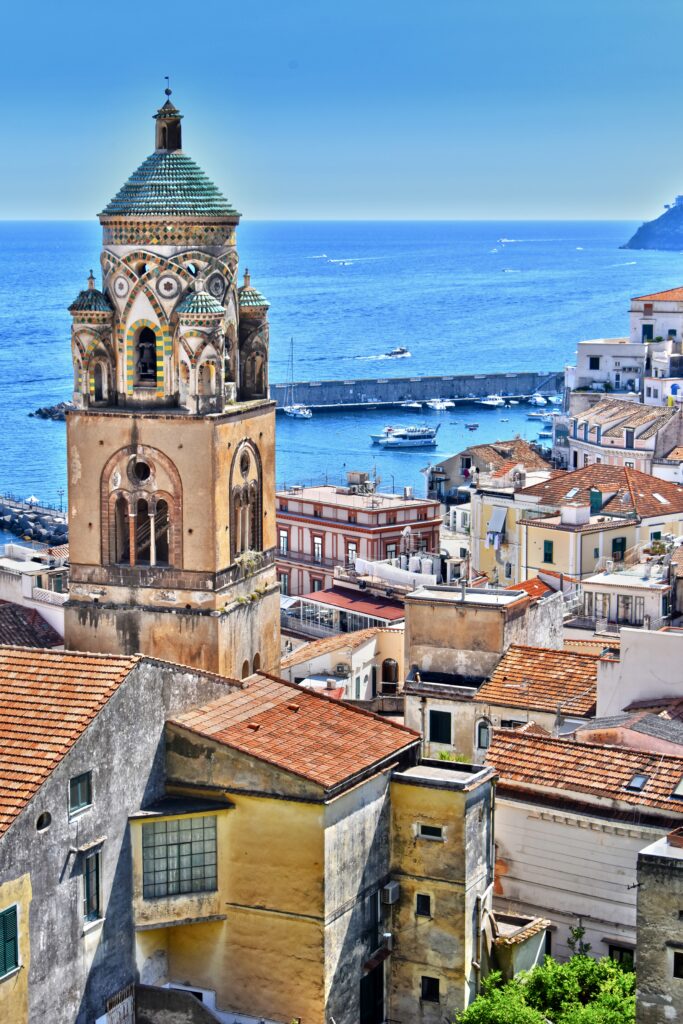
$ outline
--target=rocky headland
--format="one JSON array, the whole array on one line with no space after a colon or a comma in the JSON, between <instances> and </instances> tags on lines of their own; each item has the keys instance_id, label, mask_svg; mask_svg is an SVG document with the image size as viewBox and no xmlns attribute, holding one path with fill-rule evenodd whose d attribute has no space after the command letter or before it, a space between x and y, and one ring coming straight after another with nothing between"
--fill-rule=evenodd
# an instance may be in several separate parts
<instances>
[{"instance_id":1,"label":"rocky headland","mask_svg":"<svg viewBox=\"0 0 683 1024\"><path fill-rule=\"evenodd\" d=\"M640 250L654 250L683 251L683 205L673 205L659 217L641 225L629 241L621 249Z\"/></svg>"}]
</instances>

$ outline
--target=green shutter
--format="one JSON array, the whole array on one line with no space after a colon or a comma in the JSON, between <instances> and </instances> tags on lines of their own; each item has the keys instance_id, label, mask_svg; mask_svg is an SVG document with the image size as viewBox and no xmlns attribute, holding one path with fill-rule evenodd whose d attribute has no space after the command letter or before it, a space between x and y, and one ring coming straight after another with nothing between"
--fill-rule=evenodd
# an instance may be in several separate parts
<instances>
[{"instance_id":1,"label":"green shutter","mask_svg":"<svg viewBox=\"0 0 683 1024\"><path fill-rule=\"evenodd\" d=\"M0 913L0 977L6 974L18 967L17 906L13 906Z\"/></svg>"}]
</instances>

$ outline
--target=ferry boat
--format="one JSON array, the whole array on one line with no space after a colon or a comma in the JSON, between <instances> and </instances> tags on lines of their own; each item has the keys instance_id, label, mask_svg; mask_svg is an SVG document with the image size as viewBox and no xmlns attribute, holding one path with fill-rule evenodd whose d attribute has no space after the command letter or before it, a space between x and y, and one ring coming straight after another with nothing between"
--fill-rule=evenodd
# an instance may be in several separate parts
<instances>
[{"instance_id":1,"label":"ferry boat","mask_svg":"<svg viewBox=\"0 0 683 1024\"><path fill-rule=\"evenodd\" d=\"M406 358L411 356L410 352L407 348L399 346L394 348L388 352L384 354L386 358Z\"/></svg>"},{"instance_id":2,"label":"ferry boat","mask_svg":"<svg viewBox=\"0 0 683 1024\"><path fill-rule=\"evenodd\" d=\"M420 443L430 443L434 440L439 429L439 425L433 427L425 425L401 427L388 426L379 434L371 434L370 436L374 444L381 444L388 438L396 438L405 440L416 441Z\"/></svg>"},{"instance_id":3,"label":"ferry boat","mask_svg":"<svg viewBox=\"0 0 683 1024\"><path fill-rule=\"evenodd\" d=\"M491 394L480 400L478 404L490 407L501 407L505 406L505 400L499 395Z\"/></svg>"},{"instance_id":4,"label":"ferry boat","mask_svg":"<svg viewBox=\"0 0 683 1024\"><path fill-rule=\"evenodd\" d=\"M413 431L408 428L401 430L394 431L381 437L376 443L385 449L433 447L437 445L436 433L438 432L439 426L432 430L428 429Z\"/></svg>"}]
</instances>

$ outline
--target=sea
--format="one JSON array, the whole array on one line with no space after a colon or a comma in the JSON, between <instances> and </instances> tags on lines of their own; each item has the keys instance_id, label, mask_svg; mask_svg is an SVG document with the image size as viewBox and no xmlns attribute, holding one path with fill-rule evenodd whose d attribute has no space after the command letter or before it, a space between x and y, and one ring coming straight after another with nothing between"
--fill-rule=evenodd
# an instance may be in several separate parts
<instances>
[{"instance_id":1,"label":"sea","mask_svg":"<svg viewBox=\"0 0 683 1024\"><path fill-rule=\"evenodd\" d=\"M683 283L683 254L620 250L637 225L631 222L251 222L246 220L237 231L241 269L249 267L254 285L270 300L270 381L287 381L290 339L294 340L295 380L317 380L525 370L557 371L573 360L578 340L627 334L629 298ZM100 228L98 222L0 222L0 492L60 505L65 499L66 477L65 425L29 417L34 409L68 399L72 389L68 305L85 285L91 267L99 278ZM382 490L413 486L417 494L424 493L424 468L471 444L520 436L535 440L540 426L527 418L528 406L494 409L471 405L442 412L383 409L315 412L311 420L293 420L277 414L277 483L342 482L350 469L374 473ZM372 445L369 436L388 424L441 423L435 450L385 451ZM409 349L410 358L390 359L384 354L398 345ZM471 433L464 424L474 421L480 426Z\"/></svg>"}]
</instances>

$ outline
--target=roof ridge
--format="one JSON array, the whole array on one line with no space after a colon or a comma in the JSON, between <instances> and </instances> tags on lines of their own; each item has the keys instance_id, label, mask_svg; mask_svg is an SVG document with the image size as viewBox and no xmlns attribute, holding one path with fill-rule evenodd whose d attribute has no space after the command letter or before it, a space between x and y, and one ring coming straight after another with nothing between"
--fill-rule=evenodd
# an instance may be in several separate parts
<instances>
[{"instance_id":1,"label":"roof ridge","mask_svg":"<svg viewBox=\"0 0 683 1024\"><path fill-rule=\"evenodd\" d=\"M18 650L23 651L28 650L38 653L59 656L83 657L114 660L127 660L134 662L148 656L137 653L132 655L114 654L102 652L77 651L69 649L65 649L57 650L48 648L28 647L17 644L0 644L0 652L8 650Z\"/></svg>"},{"instance_id":2,"label":"roof ridge","mask_svg":"<svg viewBox=\"0 0 683 1024\"><path fill-rule=\"evenodd\" d=\"M492 746L496 741L496 735L504 734L506 740L512 738L514 742L534 743L559 745L568 748L585 748L593 752L600 751L607 753L612 750L618 750L623 753L641 758L648 758L665 759L670 763L683 765L683 754L672 754L655 751L640 750L636 748L621 744L609 744L593 743L581 740L566 739L558 736L521 733L516 729L499 728L495 730L492 740Z\"/></svg>"},{"instance_id":3,"label":"roof ridge","mask_svg":"<svg viewBox=\"0 0 683 1024\"><path fill-rule=\"evenodd\" d=\"M584 658L599 659L602 655L584 652L568 650L564 648L548 648L536 645L520 644L513 643L509 646L508 651L512 649L534 651L541 651L545 653L567 655ZM606 642L604 646L609 646ZM501 663L505 656L504 653Z\"/></svg>"}]
</instances>

